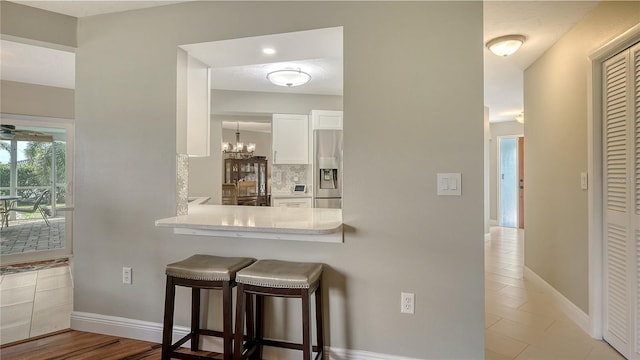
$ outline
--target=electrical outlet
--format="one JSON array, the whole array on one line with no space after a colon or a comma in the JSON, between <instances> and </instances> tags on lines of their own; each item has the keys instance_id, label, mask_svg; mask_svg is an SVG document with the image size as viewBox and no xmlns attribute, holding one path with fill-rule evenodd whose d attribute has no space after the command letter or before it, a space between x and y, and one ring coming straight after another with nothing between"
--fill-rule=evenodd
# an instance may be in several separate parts
<instances>
[{"instance_id":1,"label":"electrical outlet","mask_svg":"<svg viewBox=\"0 0 640 360\"><path fill-rule=\"evenodd\" d=\"M402 292L401 295L401 313L414 314L415 298L415 297L414 293L406 293Z\"/></svg>"},{"instance_id":2,"label":"electrical outlet","mask_svg":"<svg viewBox=\"0 0 640 360\"><path fill-rule=\"evenodd\" d=\"M122 280L123 284L131 285L132 283L132 268L130 267L123 267L122 270Z\"/></svg>"}]
</instances>

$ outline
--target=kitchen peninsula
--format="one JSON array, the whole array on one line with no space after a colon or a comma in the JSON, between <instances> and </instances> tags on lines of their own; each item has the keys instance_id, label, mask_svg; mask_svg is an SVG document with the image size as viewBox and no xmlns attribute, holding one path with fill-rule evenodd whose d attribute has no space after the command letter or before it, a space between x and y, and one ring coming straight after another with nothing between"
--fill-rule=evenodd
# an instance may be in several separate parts
<instances>
[{"instance_id":1,"label":"kitchen peninsula","mask_svg":"<svg viewBox=\"0 0 640 360\"><path fill-rule=\"evenodd\" d=\"M173 228L175 234L199 235L204 236L246 238L326 242L339 243L343 242L342 209L310 208L260 207L210 205L189 205L188 215L183 215L156 220L155 226Z\"/></svg>"}]
</instances>

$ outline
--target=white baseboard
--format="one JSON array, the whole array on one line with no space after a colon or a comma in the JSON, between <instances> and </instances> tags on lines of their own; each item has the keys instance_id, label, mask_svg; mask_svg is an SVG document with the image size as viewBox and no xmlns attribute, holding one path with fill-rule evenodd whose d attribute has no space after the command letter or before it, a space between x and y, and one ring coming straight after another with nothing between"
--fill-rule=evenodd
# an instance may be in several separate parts
<instances>
[{"instance_id":1,"label":"white baseboard","mask_svg":"<svg viewBox=\"0 0 640 360\"><path fill-rule=\"evenodd\" d=\"M354 350L335 348L330 348L327 353L330 360L421 360L417 358L411 358L399 356L384 354L376 353L365 351Z\"/></svg>"},{"instance_id":2,"label":"white baseboard","mask_svg":"<svg viewBox=\"0 0 640 360\"><path fill-rule=\"evenodd\" d=\"M162 324L158 323L84 312L71 312L71 329L75 330L122 337L158 343L162 342ZM325 347L325 353L329 355L329 360L418 360L420 359L355 350ZM264 358L271 360L295 360L300 358L300 351L267 347L264 350ZM203 337L203 350L221 352L222 344L220 338ZM174 340L185 336L190 330L186 327L174 326L173 336ZM189 347L189 341L183 345Z\"/></svg>"},{"instance_id":3,"label":"white baseboard","mask_svg":"<svg viewBox=\"0 0 640 360\"><path fill-rule=\"evenodd\" d=\"M532 270L524 265L524 278L531 281L551 293L555 303L562 312L584 331L588 334L591 334L590 320L589 315L582 310L569 300L562 294Z\"/></svg>"}]
</instances>

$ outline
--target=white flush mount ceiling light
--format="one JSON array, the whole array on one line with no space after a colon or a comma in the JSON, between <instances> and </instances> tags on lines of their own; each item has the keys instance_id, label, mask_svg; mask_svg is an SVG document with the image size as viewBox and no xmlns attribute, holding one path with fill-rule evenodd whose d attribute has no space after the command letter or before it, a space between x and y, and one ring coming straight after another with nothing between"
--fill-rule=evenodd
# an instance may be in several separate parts
<instances>
[{"instance_id":1,"label":"white flush mount ceiling light","mask_svg":"<svg viewBox=\"0 0 640 360\"><path fill-rule=\"evenodd\" d=\"M498 56L507 56L511 55L517 51L522 45L525 41L526 37L522 35L506 35L490 40L486 45L489 50L493 53Z\"/></svg>"},{"instance_id":2,"label":"white flush mount ceiling light","mask_svg":"<svg viewBox=\"0 0 640 360\"><path fill-rule=\"evenodd\" d=\"M310 81L311 75L298 69L285 69L271 72L267 74L267 79L275 85L291 87L298 86L305 84Z\"/></svg>"}]
</instances>

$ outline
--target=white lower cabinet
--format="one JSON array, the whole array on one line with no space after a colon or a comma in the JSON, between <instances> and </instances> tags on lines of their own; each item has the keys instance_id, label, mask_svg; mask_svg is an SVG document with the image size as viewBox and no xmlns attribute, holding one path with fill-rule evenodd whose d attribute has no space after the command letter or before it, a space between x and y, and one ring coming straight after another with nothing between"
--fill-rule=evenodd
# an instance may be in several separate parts
<instances>
[{"instance_id":1,"label":"white lower cabinet","mask_svg":"<svg viewBox=\"0 0 640 360\"><path fill-rule=\"evenodd\" d=\"M282 207L303 208L312 208L312 198L274 198L271 202L273 207Z\"/></svg>"}]
</instances>

